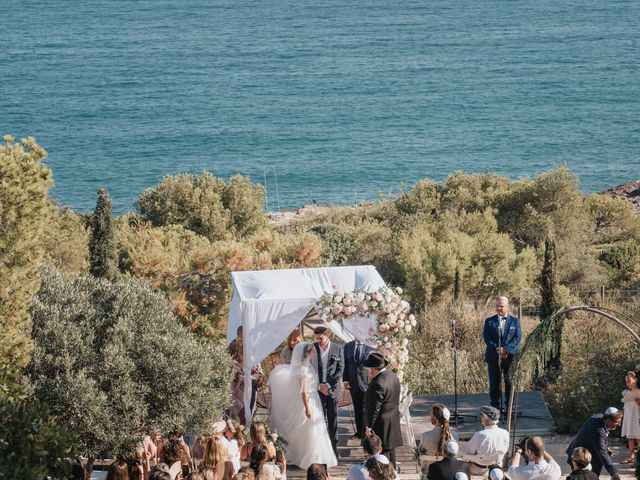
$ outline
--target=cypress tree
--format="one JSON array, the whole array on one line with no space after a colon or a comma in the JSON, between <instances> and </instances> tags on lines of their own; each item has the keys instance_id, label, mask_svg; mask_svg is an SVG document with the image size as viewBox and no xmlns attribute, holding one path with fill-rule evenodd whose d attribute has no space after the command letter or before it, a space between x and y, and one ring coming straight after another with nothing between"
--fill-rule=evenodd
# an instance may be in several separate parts
<instances>
[{"instance_id":1,"label":"cypress tree","mask_svg":"<svg viewBox=\"0 0 640 480\"><path fill-rule=\"evenodd\" d=\"M540 312L539 314L541 321L549 321L553 315L561 306L558 299L556 289L557 285L556 272L555 274L557 260L555 248L555 242L548 237L545 242L544 264L539 279L541 297ZM552 381L561 373L561 352L563 323L562 319L554 319L549 326L548 350L543 363L545 381Z\"/></svg>"},{"instance_id":2,"label":"cypress tree","mask_svg":"<svg viewBox=\"0 0 640 480\"><path fill-rule=\"evenodd\" d=\"M42 239L43 232L51 217L51 208L48 198L48 191L52 183L52 172L42 162L47 156L46 151L31 137L15 144L12 136L4 136L4 143L0 145L0 363L8 363L15 367L23 367L28 363L33 345L31 338L31 325L29 311L32 301L40 286L39 268L44 254Z\"/></svg>"},{"instance_id":3,"label":"cypress tree","mask_svg":"<svg viewBox=\"0 0 640 480\"><path fill-rule=\"evenodd\" d=\"M115 277L117 273L117 265L116 260L117 256L113 225L112 210L112 203L110 198L106 189L100 188L97 193L97 201L96 208L92 217L92 232L89 245L90 261L90 272L92 276L111 279Z\"/></svg>"},{"instance_id":4,"label":"cypress tree","mask_svg":"<svg viewBox=\"0 0 640 480\"><path fill-rule=\"evenodd\" d=\"M461 283L459 267L456 267L454 278L454 282L453 297L454 301L458 301L460 296L461 290Z\"/></svg>"}]
</instances>

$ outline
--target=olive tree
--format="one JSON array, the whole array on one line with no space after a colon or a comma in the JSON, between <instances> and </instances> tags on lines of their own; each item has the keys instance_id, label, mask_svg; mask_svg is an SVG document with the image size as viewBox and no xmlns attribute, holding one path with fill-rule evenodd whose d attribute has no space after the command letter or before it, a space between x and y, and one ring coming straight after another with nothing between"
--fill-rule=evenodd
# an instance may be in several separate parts
<instances>
[{"instance_id":1,"label":"olive tree","mask_svg":"<svg viewBox=\"0 0 640 480\"><path fill-rule=\"evenodd\" d=\"M143 427L147 429L196 428L204 430L211 420L217 419L229 403L230 360L223 345L211 343L192 334L174 318L169 300L142 283L124 283L86 276L69 279L50 269L43 269L42 286L32 305L34 349L28 373L35 397L49 405L54 416L77 437L79 454L90 458L111 457L127 453Z\"/></svg>"}]
</instances>

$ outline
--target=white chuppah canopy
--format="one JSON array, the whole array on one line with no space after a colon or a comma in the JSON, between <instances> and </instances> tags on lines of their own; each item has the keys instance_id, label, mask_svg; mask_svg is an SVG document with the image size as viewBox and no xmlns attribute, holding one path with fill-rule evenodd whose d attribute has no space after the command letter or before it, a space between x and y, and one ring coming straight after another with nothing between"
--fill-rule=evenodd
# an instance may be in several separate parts
<instances>
[{"instance_id":1,"label":"white chuppah canopy","mask_svg":"<svg viewBox=\"0 0 640 480\"><path fill-rule=\"evenodd\" d=\"M228 344L235 338L237 327L243 325L243 346L245 381L244 401L247 421L251 418L250 408L251 384L249 380L252 368L266 358L305 317L324 293L338 290L349 292L359 289L368 292L375 292L386 284L373 266L347 266L345 267L332 267L235 272L231 273L233 293L228 325ZM343 334L338 323L333 321L332 329L341 336L352 339L354 335Z\"/></svg>"}]
</instances>

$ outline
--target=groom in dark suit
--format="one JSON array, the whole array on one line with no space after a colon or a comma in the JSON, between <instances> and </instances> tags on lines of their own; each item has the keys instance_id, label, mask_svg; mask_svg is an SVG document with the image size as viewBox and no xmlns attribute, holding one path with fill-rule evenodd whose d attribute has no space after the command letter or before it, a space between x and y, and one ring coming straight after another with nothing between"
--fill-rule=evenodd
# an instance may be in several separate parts
<instances>
[{"instance_id":1,"label":"groom in dark suit","mask_svg":"<svg viewBox=\"0 0 640 480\"><path fill-rule=\"evenodd\" d=\"M328 432L337 459L338 455L337 445L338 441L338 430L337 432L339 403L341 396L341 385L344 367L342 347L338 344L331 342L329 336L330 332L328 328L324 326L319 326L314 329L316 358L314 363L318 374L319 395L321 400Z\"/></svg>"},{"instance_id":2,"label":"groom in dark suit","mask_svg":"<svg viewBox=\"0 0 640 480\"><path fill-rule=\"evenodd\" d=\"M364 421L363 416L364 400L364 396L368 386L367 370L364 363L374 348L364 344L358 340L354 340L344 345L344 371L343 375L344 387L350 391L354 410L356 430L352 438L362 439L364 435Z\"/></svg>"},{"instance_id":3,"label":"groom in dark suit","mask_svg":"<svg viewBox=\"0 0 640 480\"><path fill-rule=\"evenodd\" d=\"M402 445L399 405L400 399L400 383L397 375L387 368L388 364L387 360L379 352L372 352L363 365L369 369L370 382L365 395L364 406L365 435L370 435L372 431L382 439L383 453L395 467L396 463L395 448Z\"/></svg>"},{"instance_id":4,"label":"groom in dark suit","mask_svg":"<svg viewBox=\"0 0 640 480\"><path fill-rule=\"evenodd\" d=\"M509 376L509 371L514 355L518 348L522 335L520 320L516 317L508 314L509 304L507 297L501 295L496 302L496 315L486 319L484 324L483 337L486 347L484 359L488 366L490 403L495 408L500 408L501 394L501 378L504 377L505 389L505 402L504 409L508 408L511 389L511 382Z\"/></svg>"}]
</instances>

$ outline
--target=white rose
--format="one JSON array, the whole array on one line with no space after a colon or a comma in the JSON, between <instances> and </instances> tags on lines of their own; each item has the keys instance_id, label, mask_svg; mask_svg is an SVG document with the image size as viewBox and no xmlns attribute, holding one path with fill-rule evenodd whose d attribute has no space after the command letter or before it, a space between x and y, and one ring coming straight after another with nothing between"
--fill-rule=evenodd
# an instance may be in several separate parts
<instances>
[{"instance_id":1,"label":"white rose","mask_svg":"<svg viewBox=\"0 0 640 480\"><path fill-rule=\"evenodd\" d=\"M404 332L410 333L412 329L412 327L409 323L409 325L405 325L404 330L406 331Z\"/></svg>"}]
</instances>

